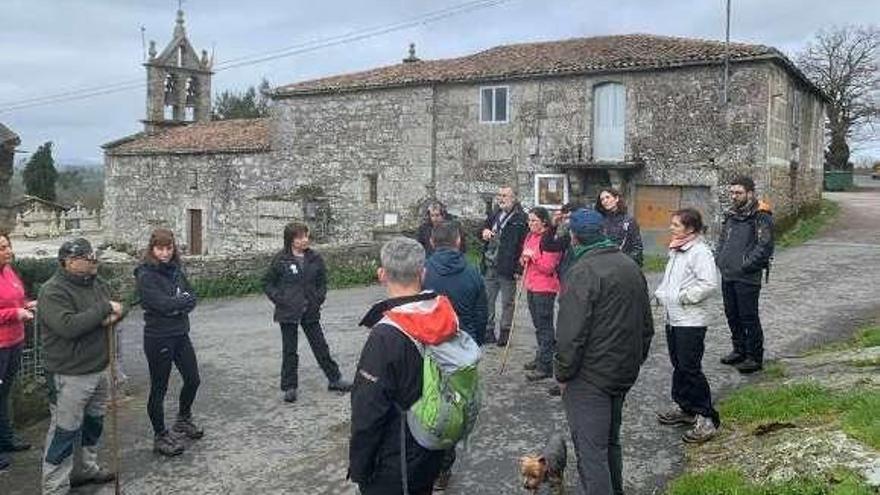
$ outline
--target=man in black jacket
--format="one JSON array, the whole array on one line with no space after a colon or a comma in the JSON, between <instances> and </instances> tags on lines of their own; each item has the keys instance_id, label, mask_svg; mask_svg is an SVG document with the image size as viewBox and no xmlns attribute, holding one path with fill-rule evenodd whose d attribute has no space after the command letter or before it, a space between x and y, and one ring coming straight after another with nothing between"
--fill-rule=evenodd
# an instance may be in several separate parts
<instances>
[{"instance_id":1,"label":"man in black jacket","mask_svg":"<svg viewBox=\"0 0 880 495\"><path fill-rule=\"evenodd\" d=\"M349 478L359 485L361 495L404 495L404 477L409 488L405 495L429 495L442 466L444 452L422 448L413 437L403 415L422 395L422 357L415 343L434 344L450 339L458 330L455 311L447 298L430 291L422 292L421 281L424 271L424 250L414 239L396 238L387 242L381 249L381 267L378 271L379 280L385 285L389 298L373 306L359 324L372 328L360 356L351 397L351 435L349 449ZM405 469L401 465L402 456L405 460Z\"/></svg>"},{"instance_id":2,"label":"man in black jacket","mask_svg":"<svg viewBox=\"0 0 880 495\"><path fill-rule=\"evenodd\" d=\"M570 221L574 262L560 296L556 338L555 375L563 392L563 401L577 456L581 487L587 495L623 494L620 434L624 396L636 381L642 364L647 357L654 331L646 281L638 265L619 250L616 244L602 233L603 216L594 211L581 209L572 214Z\"/></svg>"},{"instance_id":3,"label":"man in black jacket","mask_svg":"<svg viewBox=\"0 0 880 495\"><path fill-rule=\"evenodd\" d=\"M762 270L768 269L774 248L772 214L767 205L756 200L754 180L741 175L732 181L729 189L733 202L732 206L725 214L716 250L716 262L721 272L724 307L732 337L733 351L721 359L722 364L734 365L742 373L753 373L763 368L763 332L759 317L758 305L761 286Z\"/></svg>"},{"instance_id":4,"label":"man in black jacket","mask_svg":"<svg viewBox=\"0 0 880 495\"><path fill-rule=\"evenodd\" d=\"M521 275L522 267L519 261L524 240L528 232L527 217L512 188L508 186L502 186L497 196L499 209L487 218L481 236L484 242L481 264L486 285L488 308L488 318L485 339L486 343L497 342L497 346L506 346L513 317L514 301L516 289L516 278ZM500 291L502 302L502 313L499 328L499 337L495 337L496 300Z\"/></svg>"},{"instance_id":5,"label":"man in black jacket","mask_svg":"<svg viewBox=\"0 0 880 495\"><path fill-rule=\"evenodd\" d=\"M426 257L430 257L433 253L435 249L431 242L431 237L433 229L442 222L451 222L456 220L455 216L449 213L444 204L435 200L428 203L425 209L425 216L417 232L417 240L422 245L426 252ZM457 249L462 253L466 252L465 240L462 235L459 245Z\"/></svg>"},{"instance_id":6,"label":"man in black jacket","mask_svg":"<svg viewBox=\"0 0 880 495\"><path fill-rule=\"evenodd\" d=\"M328 390L346 392L351 389L351 383L343 379L338 366L331 356L320 323L320 308L326 298L327 286L326 268L321 256L309 247L309 230L306 224L292 222L284 227L284 248L275 255L263 280L264 292L275 305L274 320L280 323L282 338L281 388L286 402L295 402L297 398L298 375L297 328L300 322L316 359L329 381Z\"/></svg>"}]
</instances>

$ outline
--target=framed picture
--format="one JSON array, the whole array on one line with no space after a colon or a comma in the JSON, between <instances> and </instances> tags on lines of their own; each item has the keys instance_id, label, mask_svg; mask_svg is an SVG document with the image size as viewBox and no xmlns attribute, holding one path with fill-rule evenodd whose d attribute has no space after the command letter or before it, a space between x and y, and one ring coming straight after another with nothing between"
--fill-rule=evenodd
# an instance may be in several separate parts
<instances>
[{"instance_id":1,"label":"framed picture","mask_svg":"<svg viewBox=\"0 0 880 495\"><path fill-rule=\"evenodd\" d=\"M568 182L566 174L536 174L534 180L534 202L536 206L552 209L557 209L569 201L569 197Z\"/></svg>"}]
</instances>

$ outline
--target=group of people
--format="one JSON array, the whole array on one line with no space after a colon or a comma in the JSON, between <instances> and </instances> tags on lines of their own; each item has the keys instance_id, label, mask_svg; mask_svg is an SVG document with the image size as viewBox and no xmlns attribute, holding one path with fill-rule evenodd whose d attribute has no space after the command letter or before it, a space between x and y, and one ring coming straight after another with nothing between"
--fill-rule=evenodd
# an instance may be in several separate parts
<instances>
[{"instance_id":1,"label":"group of people","mask_svg":"<svg viewBox=\"0 0 880 495\"><path fill-rule=\"evenodd\" d=\"M373 306L360 324L372 328L360 355L353 383L344 379L328 348L320 322L320 309L327 296L327 271L321 256L310 247L308 226L294 222L285 226L282 249L274 256L263 280L265 293L273 303L282 336L281 391L284 402L297 401L297 333L301 326L332 391L351 392L352 418L348 476L364 494L427 493L446 487L455 459L455 446L438 450L423 446L404 415L422 395L425 348L463 337L481 345L508 345L518 287L524 289L536 336L536 357L525 365L527 381L556 378L550 393L562 397L577 457L580 482L588 494L622 493L621 422L624 400L648 354L654 331L649 288L640 268L643 250L638 225L628 213L621 194L613 188L602 189L593 208L570 203L552 214L539 206L525 212L511 187L501 187L496 198L498 206L479 233L484 245L479 270L465 259L463 227L438 203L428 204L426 221L415 240L397 237L382 246L378 276L389 297ZM21 357L25 322L39 319L52 414L43 457L43 494L66 494L71 486L112 481L117 475L96 463L111 382L108 370L115 324L124 316L124 309L97 275L97 255L85 238L65 242L58 252L59 270L41 287L37 301L29 300L11 264L13 253L9 235L0 234L0 454L31 448L14 434L8 415L9 392ZM741 176L730 183L732 205L725 215L714 253L703 236L705 228L699 210L685 208L671 214L669 256L663 279L652 297L664 307L669 358L673 366L672 395L676 408L657 414L660 424L691 426L682 439L700 443L714 437L720 422L701 363L710 315L708 298L720 285L734 350L721 360L747 374L762 369L763 335L757 309L763 271L768 271L773 252L772 216L765 204L756 200L753 180ZM189 334L189 315L198 301L183 268L172 230L154 229L135 273L138 300L144 310L143 348L149 368L150 392L147 407L157 454L176 457L205 433L193 419L192 408L200 383L197 359ZM172 364L183 378L175 423L166 427L164 405ZM494 307L500 294L502 310L498 318ZM0 456L0 470L8 466L8 458Z\"/></svg>"}]
</instances>

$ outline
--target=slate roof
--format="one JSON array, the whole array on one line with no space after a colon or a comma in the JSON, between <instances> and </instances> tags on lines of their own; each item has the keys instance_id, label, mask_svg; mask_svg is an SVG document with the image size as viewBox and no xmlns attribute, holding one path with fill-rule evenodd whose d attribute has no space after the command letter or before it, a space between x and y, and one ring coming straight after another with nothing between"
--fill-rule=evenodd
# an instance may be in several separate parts
<instances>
[{"instance_id":1,"label":"slate roof","mask_svg":"<svg viewBox=\"0 0 880 495\"><path fill-rule=\"evenodd\" d=\"M442 83L488 81L535 77L661 69L697 65L713 65L723 62L725 55L725 44L719 41L641 34L632 34L569 39L558 41L529 43L500 46L459 58L431 60L405 63L296 83L276 88L272 96L279 97ZM731 62L767 59L777 61L815 91L820 92L782 53L772 47L754 44L730 43Z\"/></svg>"},{"instance_id":2,"label":"slate roof","mask_svg":"<svg viewBox=\"0 0 880 495\"><path fill-rule=\"evenodd\" d=\"M109 155L183 154L239 153L269 151L269 119L265 118L227 120L198 123L164 129L156 133L149 134L142 132L106 144L102 146Z\"/></svg>"}]
</instances>

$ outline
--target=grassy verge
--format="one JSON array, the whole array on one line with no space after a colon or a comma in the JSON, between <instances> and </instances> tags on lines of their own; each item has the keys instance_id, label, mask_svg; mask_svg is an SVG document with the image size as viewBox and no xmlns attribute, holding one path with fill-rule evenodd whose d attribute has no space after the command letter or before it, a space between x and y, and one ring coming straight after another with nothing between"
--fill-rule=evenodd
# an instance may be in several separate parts
<instances>
[{"instance_id":1,"label":"grassy verge","mask_svg":"<svg viewBox=\"0 0 880 495\"><path fill-rule=\"evenodd\" d=\"M826 225L836 217L839 212L839 207L837 203L829 200L823 199L820 204L818 210L808 211L802 216L794 220L792 224L777 234L776 246L782 248L790 247L800 245L812 238Z\"/></svg>"},{"instance_id":2,"label":"grassy verge","mask_svg":"<svg viewBox=\"0 0 880 495\"><path fill-rule=\"evenodd\" d=\"M859 349L880 346L880 325L871 325L858 330L852 338L846 341L829 343L808 351L807 354L811 355L815 354L853 349Z\"/></svg>"},{"instance_id":3,"label":"grassy verge","mask_svg":"<svg viewBox=\"0 0 880 495\"><path fill-rule=\"evenodd\" d=\"M705 472L685 475L673 482L667 491L667 495L836 495L868 495L877 493L874 489L862 481L857 475L845 470L838 470L825 477L802 478L780 483L768 483L756 484L748 481L741 473L734 469L713 469Z\"/></svg>"}]
</instances>

